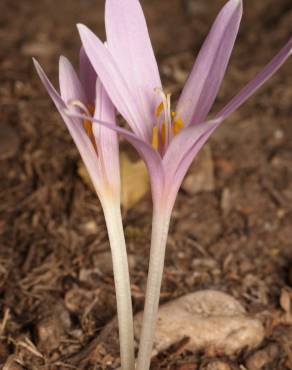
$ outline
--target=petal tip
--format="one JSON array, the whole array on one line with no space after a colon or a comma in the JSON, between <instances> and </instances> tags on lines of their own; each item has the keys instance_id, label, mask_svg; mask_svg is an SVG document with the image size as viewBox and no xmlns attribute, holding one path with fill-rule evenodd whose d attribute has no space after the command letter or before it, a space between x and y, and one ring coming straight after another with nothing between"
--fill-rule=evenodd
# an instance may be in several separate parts
<instances>
[{"instance_id":1,"label":"petal tip","mask_svg":"<svg viewBox=\"0 0 292 370\"><path fill-rule=\"evenodd\" d=\"M68 60L64 55L60 55L59 59L59 63L64 63L68 62Z\"/></svg>"},{"instance_id":2,"label":"petal tip","mask_svg":"<svg viewBox=\"0 0 292 370\"><path fill-rule=\"evenodd\" d=\"M241 7L242 5L242 0L230 0L234 5L235 6Z\"/></svg>"},{"instance_id":3,"label":"petal tip","mask_svg":"<svg viewBox=\"0 0 292 370\"><path fill-rule=\"evenodd\" d=\"M33 57L32 56L32 61L35 67L36 68L37 68L39 64L37 60Z\"/></svg>"},{"instance_id":4,"label":"petal tip","mask_svg":"<svg viewBox=\"0 0 292 370\"><path fill-rule=\"evenodd\" d=\"M81 23L77 23L76 26L79 32L79 33L84 32L89 29L87 27L86 25L85 27L85 25Z\"/></svg>"},{"instance_id":5,"label":"petal tip","mask_svg":"<svg viewBox=\"0 0 292 370\"><path fill-rule=\"evenodd\" d=\"M32 57L32 60L35 68L38 73L41 73L42 72L42 68L40 64L39 63L36 58Z\"/></svg>"},{"instance_id":6,"label":"petal tip","mask_svg":"<svg viewBox=\"0 0 292 370\"><path fill-rule=\"evenodd\" d=\"M241 13L243 8L243 1L241 0L230 0L227 4L233 9Z\"/></svg>"},{"instance_id":7,"label":"petal tip","mask_svg":"<svg viewBox=\"0 0 292 370\"><path fill-rule=\"evenodd\" d=\"M68 68L72 65L71 64L68 59L69 58L64 57L66 56L61 55L59 58L59 70L62 70L64 68Z\"/></svg>"}]
</instances>

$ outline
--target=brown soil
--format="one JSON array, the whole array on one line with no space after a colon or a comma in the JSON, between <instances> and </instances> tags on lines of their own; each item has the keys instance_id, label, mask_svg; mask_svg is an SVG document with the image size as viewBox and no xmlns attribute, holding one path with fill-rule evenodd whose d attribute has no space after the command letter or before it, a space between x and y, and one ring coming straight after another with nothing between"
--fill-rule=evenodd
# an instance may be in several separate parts
<instances>
[{"instance_id":1,"label":"brown soil","mask_svg":"<svg viewBox=\"0 0 292 370\"><path fill-rule=\"evenodd\" d=\"M74 25L81 21L103 36L103 1L51 0L2 0L0 6L0 79L1 123L0 258L0 366L5 369L112 369L118 362L118 349L115 335L109 344L102 340L92 341L115 315L115 298L109 256L109 247L102 214L98 200L77 174L78 153L58 114L40 83L33 68L31 56L37 57L53 81L57 80L58 55L62 53L76 62L80 42ZM292 369L292 327L286 307L291 296L292 274L291 266L292 254L292 82L290 60L265 87L217 131L210 141L215 171L215 191L202 191L192 196L181 190L174 210L167 252L161 302L203 288L213 288L228 292L241 301L249 312L261 318L266 327L266 338L262 346L263 353L273 353L264 366L251 365L254 354L246 350L232 358L222 358L216 369ZM175 94L179 92L196 53L223 0L147 0L143 3L165 85ZM292 0L244 1L245 15L229 69L218 99L218 108L260 69L291 36ZM149 194L124 216L124 222L131 261L131 278L135 313L143 308L151 216L151 203ZM185 370L214 368L214 360L209 353L187 353L182 344L153 359L153 369L170 369Z\"/></svg>"}]
</instances>

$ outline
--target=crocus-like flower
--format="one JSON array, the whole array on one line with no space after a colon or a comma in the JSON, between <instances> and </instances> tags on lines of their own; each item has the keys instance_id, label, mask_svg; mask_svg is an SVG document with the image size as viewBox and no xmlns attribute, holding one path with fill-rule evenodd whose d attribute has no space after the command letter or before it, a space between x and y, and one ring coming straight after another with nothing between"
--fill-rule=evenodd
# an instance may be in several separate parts
<instances>
[{"instance_id":1,"label":"crocus-like flower","mask_svg":"<svg viewBox=\"0 0 292 370\"><path fill-rule=\"evenodd\" d=\"M149 269L142 329L138 358L138 370L148 370L149 366L155 326L155 319L157 314L166 242L171 211L180 185L192 161L205 142L222 121L233 112L245 101L273 74L277 71L291 53L292 38L266 67L217 114L208 121L207 116L213 104L224 76L239 27L242 14L242 0L229 0L218 15L207 38L202 47L175 109L171 108L171 95L163 91L157 66L150 41L144 16L138 0L106 0L105 22L106 26L107 47L87 28L83 25L78 26L84 48L93 66L115 106L128 123L132 132L112 125L108 122L95 120L102 125L120 132L127 140L133 144L146 163L150 176L154 209Z\"/></svg>"},{"instance_id":2,"label":"crocus-like flower","mask_svg":"<svg viewBox=\"0 0 292 370\"><path fill-rule=\"evenodd\" d=\"M34 60L35 66L40 78L60 113L79 151L91 178L103 208L111 246L116 293L120 340L122 370L134 370L133 318L127 257L120 208L120 186L119 153L117 134L113 131L89 120L69 117L63 113L69 108L77 113L81 112L91 117L115 123L115 109L90 63L82 47L80 54L80 79L76 74L70 62L64 57L60 57L59 69L60 95L52 85L38 63Z\"/></svg>"}]
</instances>

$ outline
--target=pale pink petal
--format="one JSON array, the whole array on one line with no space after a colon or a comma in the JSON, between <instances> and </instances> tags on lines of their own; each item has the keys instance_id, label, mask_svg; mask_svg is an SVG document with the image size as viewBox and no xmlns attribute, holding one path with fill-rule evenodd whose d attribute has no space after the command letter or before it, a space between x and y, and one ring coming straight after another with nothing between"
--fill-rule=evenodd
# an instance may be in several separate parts
<instances>
[{"instance_id":1,"label":"pale pink petal","mask_svg":"<svg viewBox=\"0 0 292 370\"><path fill-rule=\"evenodd\" d=\"M212 134L218 127L222 121L213 121L206 130L201 133L201 135L197 135L196 139L193 144L188 151L184 151L184 155L181 159L180 163L177 164L176 169L173 173L172 177L167 177L167 183L166 188L169 189L169 203L174 202L182 182L188 170L194 159L203 146ZM192 126L193 128L197 126Z\"/></svg>"},{"instance_id":2,"label":"pale pink petal","mask_svg":"<svg viewBox=\"0 0 292 370\"><path fill-rule=\"evenodd\" d=\"M130 143L131 143L141 157L144 161L148 169L151 183L152 191L152 195L154 200L158 200L161 195L162 191L165 181L165 174L163 168L162 161L160 155L146 142L131 132L112 123L106 122L78 113L72 111L66 110L65 112L69 117L73 117L83 119L90 120L107 128L113 130L121 135Z\"/></svg>"},{"instance_id":3,"label":"pale pink petal","mask_svg":"<svg viewBox=\"0 0 292 370\"><path fill-rule=\"evenodd\" d=\"M97 75L85 52L83 47L81 47L79 57L80 80L86 95L88 103L94 105L95 100L96 86Z\"/></svg>"},{"instance_id":4,"label":"pale pink petal","mask_svg":"<svg viewBox=\"0 0 292 370\"><path fill-rule=\"evenodd\" d=\"M203 45L190 75L183 90L177 106L177 111L186 125L198 123L204 121L209 111L213 104L216 97L227 67L234 44L237 35L242 14L242 0L230 0L223 8L217 17L207 38Z\"/></svg>"},{"instance_id":5,"label":"pale pink petal","mask_svg":"<svg viewBox=\"0 0 292 370\"><path fill-rule=\"evenodd\" d=\"M169 146L163 158L163 165L168 179L172 182L183 160L186 155L196 144L200 139L210 132L222 122L222 119L215 119L206 122L200 123L194 126L190 126L182 130L178 135L174 137Z\"/></svg>"},{"instance_id":6,"label":"pale pink petal","mask_svg":"<svg viewBox=\"0 0 292 370\"><path fill-rule=\"evenodd\" d=\"M101 190L102 179L99 173L97 162L97 157L92 144L90 140L84 130L81 123L83 121L79 118L75 119L67 116L64 112L67 106L62 99L49 80L41 67L37 61L33 59L34 64L38 74L43 84L63 119L79 151L91 178L100 196L102 189Z\"/></svg>"},{"instance_id":7,"label":"pale pink petal","mask_svg":"<svg viewBox=\"0 0 292 370\"><path fill-rule=\"evenodd\" d=\"M143 123L143 112L141 112L141 107L136 105L136 100L129 89L128 84L124 77L121 73L110 52L104 44L84 25L78 25L78 28L85 51L104 87L115 106L129 124L134 132L140 137L145 139L150 140L149 128Z\"/></svg>"},{"instance_id":8,"label":"pale pink petal","mask_svg":"<svg viewBox=\"0 0 292 370\"><path fill-rule=\"evenodd\" d=\"M197 154L208 139L217 128L223 120L233 112L265 82L270 76L276 72L292 52L292 38L289 41L266 67L234 98L231 101L223 110L216 115L214 119L207 122L199 123L197 125L191 126L185 129L173 139L163 159L163 163L167 176L166 187L169 193L169 203L174 202L178 190L189 167Z\"/></svg>"},{"instance_id":9,"label":"pale pink petal","mask_svg":"<svg viewBox=\"0 0 292 370\"><path fill-rule=\"evenodd\" d=\"M69 60L65 57L61 55L59 62L59 77L60 91L62 99L68 104L72 101L77 100L85 104L87 103L87 99L84 90L76 73L72 65Z\"/></svg>"},{"instance_id":10,"label":"pale pink petal","mask_svg":"<svg viewBox=\"0 0 292 370\"><path fill-rule=\"evenodd\" d=\"M101 169L107 178L108 183L116 189L120 189L120 177L119 154L119 149L117 133L93 121L93 133L95 137L98 149L99 158ZM115 109L107 94L100 81L98 79L96 85L96 97L94 118L102 121L115 123L116 119L116 114Z\"/></svg>"},{"instance_id":11,"label":"pale pink petal","mask_svg":"<svg viewBox=\"0 0 292 370\"><path fill-rule=\"evenodd\" d=\"M277 71L292 53L292 37L288 42L272 60L262 71L257 74L255 78L250 81L221 111L215 117L222 118L226 117L237 109L259 88Z\"/></svg>"},{"instance_id":12,"label":"pale pink petal","mask_svg":"<svg viewBox=\"0 0 292 370\"><path fill-rule=\"evenodd\" d=\"M160 94L154 91L161 88L161 82L157 64L149 36L146 21L139 0L125 0L121 1L113 0L106 0L105 17L105 21L108 47L122 74L126 80L133 96L142 110L144 119L141 124L148 124L150 129L150 134L155 120L155 110L161 100Z\"/></svg>"}]
</instances>

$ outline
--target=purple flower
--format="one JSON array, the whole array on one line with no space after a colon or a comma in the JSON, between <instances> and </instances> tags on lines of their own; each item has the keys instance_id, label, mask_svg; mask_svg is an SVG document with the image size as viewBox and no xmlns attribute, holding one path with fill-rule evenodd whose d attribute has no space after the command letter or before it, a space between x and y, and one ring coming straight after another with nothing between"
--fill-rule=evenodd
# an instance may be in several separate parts
<instances>
[{"instance_id":1,"label":"purple flower","mask_svg":"<svg viewBox=\"0 0 292 370\"><path fill-rule=\"evenodd\" d=\"M115 109L90 63L82 47L80 53L80 78L75 72L70 62L64 57L60 57L59 70L60 95L55 89L36 60L33 61L40 78L60 113L77 147L86 166L100 200L104 213L111 246L117 302L121 355L122 370L134 370L134 354L133 319L130 286L126 248L121 217L120 202L120 185L119 152L117 136L115 132L96 123L92 123L91 118L108 121L115 123ZM86 114L89 119L70 117L64 113L67 108L72 112Z\"/></svg>"},{"instance_id":2,"label":"purple flower","mask_svg":"<svg viewBox=\"0 0 292 370\"><path fill-rule=\"evenodd\" d=\"M292 38L272 61L211 120L205 121L216 97L227 67L239 27L242 14L242 0L230 0L220 12L197 58L196 62L179 99L176 109L172 110L170 103L170 94L163 92L157 65L149 37L144 16L138 0L107 0L105 15L107 42L106 47L84 24L78 26L84 48L92 64L99 76L107 92L117 109L127 121L134 134L121 130L117 130L133 144L144 159L148 167L151 179L153 196L154 200L166 202L171 207L184 176L190 164L204 143L223 120L244 102L281 66L291 53Z\"/></svg>"},{"instance_id":3,"label":"purple flower","mask_svg":"<svg viewBox=\"0 0 292 370\"><path fill-rule=\"evenodd\" d=\"M87 28L83 25L78 26L84 48L107 93L117 109L129 124L131 132L113 125L108 121L95 121L120 133L133 145L143 158L149 170L154 208L148 280L146 293L144 314L138 359L138 370L148 370L154 334L156 316L158 307L163 265L170 215L180 185L192 161L207 140L220 123L239 107L270 77L278 70L291 53L292 47L292 38L287 43L267 66L218 113L211 119L206 119L216 97L226 70L238 31L242 13L242 0L229 0L217 17L201 50L175 109L171 108L171 97L162 88L157 65L149 37L144 16L138 0L106 0L105 22L106 26L107 47Z\"/></svg>"},{"instance_id":4,"label":"purple flower","mask_svg":"<svg viewBox=\"0 0 292 370\"><path fill-rule=\"evenodd\" d=\"M34 60L35 67L44 85L60 113L80 153L88 171L98 195L102 198L104 193L108 192L115 196L119 197L120 189L119 160L119 153L118 142L116 133L88 120L70 117L64 114L64 110L69 108L77 113L82 112L97 119L108 121L115 123L115 110L113 105L107 95L88 59L82 47L80 53L80 77L78 77L71 64L67 58L61 56L59 63L59 73L60 95L51 84L38 62Z\"/></svg>"}]
</instances>

